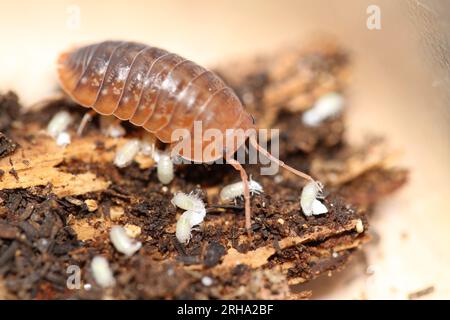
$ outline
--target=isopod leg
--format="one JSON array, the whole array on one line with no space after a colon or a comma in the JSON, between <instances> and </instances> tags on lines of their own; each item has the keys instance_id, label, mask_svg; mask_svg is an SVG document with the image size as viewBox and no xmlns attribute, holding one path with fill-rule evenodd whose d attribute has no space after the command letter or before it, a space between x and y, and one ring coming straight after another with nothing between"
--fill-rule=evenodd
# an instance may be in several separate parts
<instances>
[{"instance_id":1,"label":"isopod leg","mask_svg":"<svg viewBox=\"0 0 450 320\"><path fill-rule=\"evenodd\" d=\"M239 162L234 159L230 158L229 158L225 160L237 170L239 171L244 187L244 194L245 216L245 226L248 232L251 228L251 217L250 196L249 185L248 176L245 170Z\"/></svg>"},{"instance_id":2,"label":"isopod leg","mask_svg":"<svg viewBox=\"0 0 450 320\"><path fill-rule=\"evenodd\" d=\"M81 136L84 130L88 123L89 122L91 121L95 114L95 111L93 110L89 110L91 111L86 112L83 117L77 130L77 135L80 136Z\"/></svg>"}]
</instances>

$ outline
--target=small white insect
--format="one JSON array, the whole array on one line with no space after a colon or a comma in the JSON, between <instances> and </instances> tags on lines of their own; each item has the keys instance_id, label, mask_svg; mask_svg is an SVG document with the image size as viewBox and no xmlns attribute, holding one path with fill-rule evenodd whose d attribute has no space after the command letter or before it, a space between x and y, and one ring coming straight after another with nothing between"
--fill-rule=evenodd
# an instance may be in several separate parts
<instances>
[{"instance_id":1,"label":"small white insect","mask_svg":"<svg viewBox=\"0 0 450 320\"><path fill-rule=\"evenodd\" d=\"M91 263L91 269L94 279L99 286L103 288L106 288L114 286L116 282L112 271L106 258L102 256L95 256Z\"/></svg>"},{"instance_id":2,"label":"small white insect","mask_svg":"<svg viewBox=\"0 0 450 320\"><path fill-rule=\"evenodd\" d=\"M192 192L189 194L184 193L180 191L175 193L174 197L172 198L171 203L177 207L186 210L198 211L205 210L205 205L203 201L194 193Z\"/></svg>"},{"instance_id":3,"label":"small white insect","mask_svg":"<svg viewBox=\"0 0 450 320\"><path fill-rule=\"evenodd\" d=\"M176 236L179 242L182 243L187 244L191 237L191 233L194 226L198 225L203 222L206 215L206 210L204 202L194 193L186 194L182 192L177 192L174 196L171 201L174 205L187 211L182 214L177 222L176 229Z\"/></svg>"},{"instance_id":4,"label":"small white insect","mask_svg":"<svg viewBox=\"0 0 450 320\"><path fill-rule=\"evenodd\" d=\"M133 139L127 142L117 150L114 162L115 165L120 168L123 168L127 166L132 163L132 162L138 153L140 149L140 141L136 139Z\"/></svg>"},{"instance_id":5,"label":"small white insect","mask_svg":"<svg viewBox=\"0 0 450 320\"><path fill-rule=\"evenodd\" d=\"M212 285L214 281L213 280L212 278L208 276L203 276L205 277L202 277L201 281L204 286L208 287Z\"/></svg>"},{"instance_id":6,"label":"small white insect","mask_svg":"<svg viewBox=\"0 0 450 320\"><path fill-rule=\"evenodd\" d=\"M60 133L66 131L69 126L72 122L73 118L69 112L65 111L60 111L54 115L48 124L47 129L47 133L52 137L56 139Z\"/></svg>"},{"instance_id":7,"label":"small white insect","mask_svg":"<svg viewBox=\"0 0 450 320\"><path fill-rule=\"evenodd\" d=\"M358 219L357 223L356 224L355 229L357 233L361 233L364 232L364 227L363 223L361 219Z\"/></svg>"},{"instance_id":8,"label":"small white insect","mask_svg":"<svg viewBox=\"0 0 450 320\"><path fill-rule=\"evenodd\" d=\"M317 100L314 104L312 108L303 113L302 117L302 121L306 126L314 127L319 125L326 119L338 115L342 110L344 106L345 101L342 95L338 93L333 92L324 95Z\"/></svg>"},{"instance_id":9,"label":"small white insect","mask_svg":"<svg viewBox=\"0 0 450 320\"><path fill-rule=\"evenodd\" d=\"M176 227L176 237L179 242L184 244L188 244L192 236L191 231L192 228L190 223L190 219L191 211L185 211L180 217L177 222Z\"/></svg>"},{"instance_id":10,"label":"small white insect","mask_svg":"<svg viewBox=\"0 0 450 320\"><path fill-rule=\"evenodd\" d=\"M65 147L71 143L71 137L69 133L65 131L64 131L60 133L59 133L56 138L56 143L58 146Z\"/></svg>"},{"instance_id":11,"label":"small white insect","mask_svg":"<svg viewBox=\"0 0 450 320\"><path fill-rule=\"evenodd\" d=\"M320 194L321 190L321 185L317 182L311 181L304 187L301 194L300 203L303 212L305 216L318 215L323 214L329 212L325 205L320 202L317 198Z\"/></svg>"},{"instance_id":12,"label":"small white insect","mask_svg":"<svg viewBox=\"0 0 450 320\"><path fill-rule=\"evenodd\" d=\"M320 200L315 199L312 204L312 214L314 215L318 215L323 214L328 212L328 210L324 204L319 201Z\"/></svg>"},{"instance_id":13,"label":"small white insect","mask_svg":"<svg viewBox=\"0 0 450 320\"><path fill-rule=\"evenodd\" d=\"M173 180L174 176L174 165L171 158L169 154L159 154L159 158L157 164L157 176L159 180L162 184L168 184Z\"/></svg>"},{"instance_id":14,"label":"small white insect","mask_svg":"<svg viewBox=\"0 0 450 320\"><path fill-rule=\"evenodd\" d=\"M192 231L195 226L203 222L206 212L206 210L204 215L201 212L188 210L183 213L178 220L176 226L176 237L179 242L184 244L188 244L192 236Z\"/></svg>"},{"instance_id":15,"label":"small white insect","mask_svg":"<svg viewBox=\"0 0 450 320\"><path fill-rule=\"evenodd\" d=\"M226 186L222 189L219 196L220 198L223 202L230 201L242 196L244 193L244 185L242 181L241 181ZM253 181L250 177L249 182L249 190L251 194L259 194L264 192L262 187L259 183L254 180Z\"/></svg>"},{"instance_id":16,"label":"small white insect","mask_svg":"<svg viewBox=\"0 0 450 320\"><path fill-rule=\"evenodd\" d=\"M126 231L123 227L119 226L113 226L110 231L110 237L111 241L116 249L118 251L128 256L132 256L136 252L142 247L142 243L128 237Z\"/></svg>"}]
</instances>

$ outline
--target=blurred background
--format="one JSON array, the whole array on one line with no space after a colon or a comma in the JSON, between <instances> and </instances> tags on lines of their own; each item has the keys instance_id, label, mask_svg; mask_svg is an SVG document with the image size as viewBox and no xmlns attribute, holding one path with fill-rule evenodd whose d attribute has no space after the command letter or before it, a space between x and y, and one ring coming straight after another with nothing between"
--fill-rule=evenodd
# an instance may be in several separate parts
<instances>
[{"instance_id":1,"label":"blurred background","mask_svg":"<svg viewBox=\"0 0 450 320\"><path fill-rule=\"evenodd\" d=\"M411 170L410 181L407 186L380 204L371 220L371 227L379 236L379 240L364 247L364 255L360 254L346 270L329 278L320 279L307 286L314 288L314 298L361 299L404 299L412 292L432 287L432 292L423 298L450 298L450 186L450 64L449 60L450 26L450 1L442 0L348 0L344 1L332 0L240 0L100 1L68 0L2 2L0 14L0 30L2 41L0 56L0 92L10 89L17 91L23 103L29 105L51 94L56 89L55 59L59 52L73 45L108 39L137 40L175 52L206 66L212 66L243 57L271 52L284 45L303 43L323 33L332 36L352 54L353 78L349 89L348 138L357 142L365 133L372 132L386 136L392 147L403 151L400 163ZM367 20L371 14L366 11L371 4L380 8L380 29L368 30Z\"/></svg>"}]
</instances>

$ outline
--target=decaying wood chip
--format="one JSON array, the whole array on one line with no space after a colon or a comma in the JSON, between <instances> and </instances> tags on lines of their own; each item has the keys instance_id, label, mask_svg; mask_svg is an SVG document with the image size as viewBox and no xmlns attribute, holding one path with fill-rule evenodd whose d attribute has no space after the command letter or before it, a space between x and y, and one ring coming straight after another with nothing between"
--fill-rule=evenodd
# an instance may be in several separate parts
<instances>
[{"instance_id":1,"label":"decaying wood chip","mask_svg":"<svg viewBox=\"0 0 450 320\"><path fill-rule=\"evenodd\" d=\"M220 269L225 268L225 269L234 267L240 264L245 264L252 268L258 268L264 265L268 262L268 259L276 253L277 249L272 246L265 246L244 254L232 248L228 250L228 252L224 257L223 262L216 268ZM283 239L278 242L279 248L281 250L300 244L326 238L332 236L337 235L343 232L355 229L357 224L357 220L353 220L348 223L348 225L340 229L332 230L325 227L318 227L313 232L309 233L302 237L288 237Z\"/></svg>"},{"instance_id":2,"label":"decaying wood chip","mask_svg":"<svg viewBox=\"0 0 450 320\"><path fill-rule=\"evenodd\" d=\"M70 219L68 224L75 232L78 238L83 241L99 239L98 238L102 237L106 237L112 224L108 220L101 218L96 218L88 219L90 218L82 219L74 219Z\"/></svg>"},{"instance_id":3,"label":"decaying wood chip","mask_svg":"<svg viewBox=\"0 0 450 320\"><path fill-rule=\"evenodd\" d=\"M383 140L379 139L370 139L365 145L358 147L348 147L341 150L331 158L329 156L325 157L320 157L314 158L311 164L311 173L321 181L326 184L335 186L344 184L354 179L360 175L372 169L383 168L387 166L397 154L389 150Z\"/></svg>"},{"instance_id":4,"label":"decaying wood chip","mask_svg":"<svg viewBox=\"0 0 450 320\"><path fill-rule=\"evenodd\" d=\"M92 199L88 199L83 202L85 203L87 207L89 212L93 212L97 210L98 209L98 205L96 201Z\"/></svg>"},{"instance_id":5,"label":"decaying wood chip","mask_svg":"<svg viewBox=\"0 0 450 320\"><path fill-rule=\"evenodd\" d=\"M118 206L114 206L110 208L110 216L111 220L116 221L120 219L124 214L125 213L123 208Z\"/></svg>"},{"instance_id":6,"label":"decaying wood chip","mask_svg":"<svg viewBox=\"0 0 450 320\"><path fill-rule=\"evenodd\" d=\"M53 140L42 134L37 136L32 144L28 141L24 139L20 141L21 148L21 152L17 152L9 158L0 159L0 170L7 172L14 169L17 174L18 180L11 175L4 175L0 182L0 189L6 189L27 188L37 186L44 186L50 183L53 187L53 192L60 197L71 195L79 195L91 192L105 190L108 186L110 182L98 177L93 173L89 172L73 174L64 170L58 166L65 162L69 163L74 160L79 160L87 163L106 162L112 162L114 158L115 148L126 142L126 139L113 139L102 136L91 136L80 139L76 139L64 149L56 145ZM96 152L97 143L100 139L103 143L106 149L101 152ZM150 160L146 160L146 166L149 166ZM13 168L10 167L13 162Z\"/></svg>"}]
</instances>

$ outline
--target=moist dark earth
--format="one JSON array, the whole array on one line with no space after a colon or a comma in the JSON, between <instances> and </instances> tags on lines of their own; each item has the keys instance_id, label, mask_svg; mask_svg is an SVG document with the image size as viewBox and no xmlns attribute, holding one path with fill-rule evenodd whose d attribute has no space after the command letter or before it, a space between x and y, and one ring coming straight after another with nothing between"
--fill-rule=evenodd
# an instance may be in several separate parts
<instances>
[{"instance_id":1,"label":"moist dark earth","mask_svg":"<svg viewBox=\"0 0 450 320\"><path fill-rule=\"evenodd\" d=\"M104 190L63 196L57 195L51 182L25 188L3 188L2 179L11 174L20 184L22 171L15 169L15 156L25 151L18 140L30 146L54 143L40 134L56 111L66 110L74 114L75 120L70 132L73 140L96 138L96 153L115 152L115 147L107 148L97 118L90 123L81 138L75 135L76 127L86 110L65 98L51 103L40 110L19 113L20 106L16 93L0 94L0 158L8 170L0 169L0 297L15 299L251 299L300 299L309 297L310 292L292 291L291 286L313 280L319 275L342 269L355 252L370 240L370 216L377 201L402 186L407 181L407 171L400 168L385 168L382 163L359 170L358 174L342 182L325 185L323 202L330 211L323 215L307 217L302 214L298 198L306 181L281 170L277 176L261 176L258 165L246 165L247 172L264 187L264 193L252 196L252 231L250 235L245 230L242 198L230 203L221 203L217 194L222 187L239 180L239 175L231 166L198 164L177 166L174 182L164 187L157 179L154 165L144 169L136 162L120 170L110 161L94 161L68 157L56 166L58 170L75 176L90 172L110 183ZM280 129L280 159L298 169L311 174L312 164L319 159L346 161L347 150L353 150L345 141L345 113L326 121L312 129L301 124L302 109L298 111L286 107L293 97L303 93L311 97L319 96L325 79L334 78L334 91L345 93L341 72L348 64L346 53L335 47L321 46L296 53L297 63L311 71L308 85L291 88L293 82L303 79L296 73L286 73L280 65L293 63L281 54L275 60L275 66L263 61L255 68L236 76L234 72L219 69L220 74L232 85L258 121ZM175 238L175 224L181 213L170 202L175 191L197 192L207 204L208 213L203 224L195 231L188 245L180 244ZM116 251L109 239L109 227L116 225L131 225L138 230L136 237L144 245L135 255L128 257ZM97 285L90 269L90 262L95 255L106 256L117 282L113 288L103 289ZM79 266L81 277L78 288L68 287L68 266ZM126 138L142 136L142 130L125 122ZM269 102L266 94L274 92L285 98ZM355 224L360 219L365 229L356 231ZM212 284L205 285L204 277L212 278ZM116 218L117 210L124 213Z\"/></svg>"}]
</instances>

